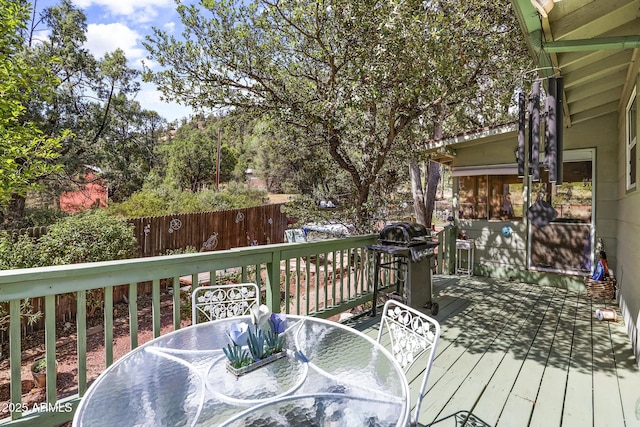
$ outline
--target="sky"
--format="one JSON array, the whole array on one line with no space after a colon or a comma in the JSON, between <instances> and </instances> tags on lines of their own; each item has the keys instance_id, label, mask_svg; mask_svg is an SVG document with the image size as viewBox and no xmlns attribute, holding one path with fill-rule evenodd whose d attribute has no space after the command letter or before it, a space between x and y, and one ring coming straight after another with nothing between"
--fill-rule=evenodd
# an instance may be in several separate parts
<instances>
[{"instance_id":1,"label":"sky","mask_svg":"<svg viewBox=\"0 0 640 427\"><path fill-rule=\"evenodd\" d=\"M102 58L105 53L114 51L118 48L123 50L130 66L135 69L142 70L142 61L153 69L155 65L147 59L147 51L142 44L145 36L152 33L152 26L166 31L179 33L178 29L181 25L174 0L72 0L73 5L84 11L87 19L87 40L85 47L97 58ZM176 103L168 103L160 100L161 94L152 83L141 83L141 89L135 99L141 104L142 108L155 111L170 122L189 116L194 113L190 108ZM48 7L59 5L62 0L31 0L35 5L37 13Z\"/></svg>"}]
</instances>

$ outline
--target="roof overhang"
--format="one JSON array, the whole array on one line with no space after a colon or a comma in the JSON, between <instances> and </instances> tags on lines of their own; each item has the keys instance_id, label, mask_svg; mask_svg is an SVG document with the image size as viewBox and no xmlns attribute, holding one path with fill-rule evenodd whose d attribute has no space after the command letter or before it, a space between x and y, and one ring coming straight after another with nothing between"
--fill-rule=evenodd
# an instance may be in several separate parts
<instances>
[{"instance_id":1,"label":"roof overhang","mask_svg":"<svg viewBox=\"0 0 640 427\"><path fill-rule=\"evenodd\" d=\"M429 154L431 160L445 164L451 163L456 156L457 149L486 143L486 139L494 139L503 135L506 136L511 134L517 130L517 122L513 122L492 127L478 130L461 134L448 138L426 142L425 152Z\"/></svg>"},{"instance_id":2,"label":"roof overhang","mask_svg":"<svg viewBox=\"0 0 640 427\"><path fill-rule=\"evenodd\" d=\"M568 126L597 117L618 112L631 92L640 66L640 0L568 0L551 2L547 0L512 0L512 5L526 39L532 57L537 63L539 79L553 75L562 76L564 81L565 125ZM541 6L546 6L546 13L538 12Z\"/></svg>"}]
</instances>

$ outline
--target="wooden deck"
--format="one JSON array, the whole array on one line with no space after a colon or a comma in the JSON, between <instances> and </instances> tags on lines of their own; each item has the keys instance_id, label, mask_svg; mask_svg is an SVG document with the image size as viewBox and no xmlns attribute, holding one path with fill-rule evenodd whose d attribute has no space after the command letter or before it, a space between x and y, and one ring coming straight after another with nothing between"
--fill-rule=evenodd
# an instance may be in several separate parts
<instances>
[{"instance_id":1,"label":"wooden deck","mask_svg":"<svg viewBox=\"0 0 640 427\"><path fill-rule=\"evenodd\" d=\"M475 277L435 276L434 281L434 300L440 304L440 311L436 317L442 324L442 334L428 384L428 392L419 417L420 425L441 427L456 426L580 426L640 426L640 375L618 307L601 301L591 301L585 294L536 285ZM351 325L376 338L379 319L366 316L352 321ZM597 308L615 308L619 314L617 322L598 321L593 314ZM412 392L419 387L420 372L409 372L409 379Z\"/></svg>"}]
</instances>

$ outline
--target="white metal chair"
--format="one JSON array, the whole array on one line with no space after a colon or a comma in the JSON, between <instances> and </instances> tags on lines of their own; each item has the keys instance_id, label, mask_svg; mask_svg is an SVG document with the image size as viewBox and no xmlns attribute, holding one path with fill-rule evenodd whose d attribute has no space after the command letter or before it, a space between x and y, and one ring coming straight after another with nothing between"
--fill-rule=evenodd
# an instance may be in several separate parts
<instances>
[{"instance_id":1,"label":"white metal chair","mask_svg":"<svg viewBox=\"0 0 640 427\"><path fill-rule=\"evenodd\" d=\"M411 426L417 425L421 404L424 396L429 375L434 358L441 331L439 322L421 312L395 300L388 300L384 305L377 341L381 342L385 330L388 332L392 354L406 374L413 364L420 359L425 361L424 372L416 402L416 407L411 416ZM427 352L424 358L420 357Z\"/></svg>"},{"instance_id":2,"label":"white metal chair","mask_svg":"<svg viewBox=\"0 0 640 427\"><path fill-rule=\"evenodd\" d=\"M195 288L192 293L192 324L196 324L200 320L208 321L251 314L250 308L254 305L260 306L260 291L258 286L254 283L243 283L239 284L235 284L202 286Z\"/></svg>"}]
</instances>

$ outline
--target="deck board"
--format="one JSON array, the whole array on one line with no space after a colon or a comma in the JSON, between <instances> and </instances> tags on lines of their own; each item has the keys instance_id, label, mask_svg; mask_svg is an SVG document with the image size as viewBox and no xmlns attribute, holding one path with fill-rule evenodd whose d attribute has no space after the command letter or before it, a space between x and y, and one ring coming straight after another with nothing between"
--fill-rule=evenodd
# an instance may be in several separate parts
<instances>
[{"instance_id":1,"label":"deck board","mask_svg":"<svg viewBox=\"0 0 640 427\"><path fill-rule=\"evenodd\" d=\"M576 302L576 319L574 327L567 383L562 422L563 426L576 427L593 426L593 385L591 319L590 302L582 295Z\"/></svg>"},{"instance_id":2,"label":"deck board","mask_svg":"<svg viewBox=\"0 0 640 427\"><path fill-rule=\"evenodd\" d=\"M537 391L534 408L530 420L530 426L543 427L561 424L563 405L566 387L569 364L569 357L565 350L571 347L576 309L575 295L565 295L564 299L557 301L562 303L552 306L556 307L560 306L556 313L557 317L554 328L548 332L553 335L548 339L550 347L546 353L541 353L541 357L547 356L545 363L543 375Z\"/></svg>"},{"instance_id":3,"label":"deck board","mask_svg":"<svg viewBox=\"0 0 640 427\"><path fill-rule=\"evenodd\" d=\"M531 417L548 358L546 357L553 342L552 338L555 333L558 320L558 310L563 306L565 291L558 289L547 291L551 296L545 311L539 306L538 313L540 317L540 322L537 329L532 326L531 332L534 336L526 353L521 355L524 361L507 399L499 420L499 425L512 426L528 426Z\"/></svg>"},{"instance_id":4,"label":"deck board","mask_svg":"<svg viewBox=\"0 0 640 427\"><path fill-rule=\"evenodd\" d=\"M434 281L434 300L440 304L440 312L435 316L441 323L442 333L427 387L428 391L419 418L420 425L437 427L462 426L492 427L499 426L640 426L640 420L636 414L640 400L640 375L618 306L590 300L582 293L538 285L467 276L435 276ZM379 325L379 315L373 318L366 316L351 321L351 325L376 338ZM594 316L595 308L616 308L619 319L615 322L598 321ZM419 386L423 369L418 363L407 374L413 396Z\"/></svg>"},{"instance_id":5,"label":"deck board","mask_svg":"<svg viewBox=\"0 0 640 427\"><path fill-rule=\"evenodd\" d=\"M520 311L516 308L527 300L517 293L512 295L501 294L496 296L485 297L483 302L490 304L478 313L474 313L466 319L466 331L461 334L453 347L459 355L450 366L449 371L443 381L436 382L430 392L436 399L429 399L423 410L423 414L433 413L434 418L426 422L433 422L437 419L446 419L460 410L469 411L473 408L471 404L475 402L482 396L485 387L496 366L504 356L504 352L499 350L502 345L496 345L504 338L504 334L516 323L515 319ZM447 364L450 359L437 355L435 364ZM450 374L453 367L454 373Z\"/></svg>"}]
</instances>

